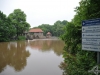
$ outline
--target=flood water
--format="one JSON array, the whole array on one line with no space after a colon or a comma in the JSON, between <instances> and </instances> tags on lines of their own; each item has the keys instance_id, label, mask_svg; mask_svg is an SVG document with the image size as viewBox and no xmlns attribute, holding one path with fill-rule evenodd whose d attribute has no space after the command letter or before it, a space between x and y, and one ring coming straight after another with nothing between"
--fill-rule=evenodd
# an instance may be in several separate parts
<instances>
[{"instance_id":1,"label":"flood water","mask_svg":"<svg viewBox=\"0 0 100 75\"><path fill-rule=\"evenodd\" d=\"M64 42L60 40L49 40L43 39L45 40L37 40L25 41L9 42L1 42L0 45L0 75L62 75L62 71L63 72L59 67L60 64L63 60L62 55L64 44Z\"/></svg>"}]
</instances>

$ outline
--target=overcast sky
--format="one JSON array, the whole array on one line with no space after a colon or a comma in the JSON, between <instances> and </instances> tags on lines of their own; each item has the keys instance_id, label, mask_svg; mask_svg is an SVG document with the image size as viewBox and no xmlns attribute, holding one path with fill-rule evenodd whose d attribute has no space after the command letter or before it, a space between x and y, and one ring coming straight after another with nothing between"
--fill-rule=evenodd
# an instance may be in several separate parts
<instances>
[{"instance_id":1,"label":"overcast sky","mask_svg":"<svg viewBox=\"0 0 100 75\"><path fill-rule=\"evenodd\" d=\"M0 3L0 9L3 13L7 15L7 16L15 10L13 9L18 9L18 8L22 10L27 16L27 21L31 26L32 27L38 26L42 24L48 24L52 25L58 20L62 21L64 20L71 21L71 18L72 20L75 14L74 10L76 6L79 6L79 1L81 0L1 0Z\"/></svg>"}]
</instances>

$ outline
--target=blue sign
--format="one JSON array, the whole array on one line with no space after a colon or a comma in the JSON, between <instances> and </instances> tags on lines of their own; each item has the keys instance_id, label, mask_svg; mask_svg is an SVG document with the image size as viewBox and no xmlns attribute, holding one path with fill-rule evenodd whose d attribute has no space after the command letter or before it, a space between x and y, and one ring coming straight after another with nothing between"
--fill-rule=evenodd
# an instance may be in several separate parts
<instances>
[{"instance_id":1,"label":"blue sign","mask_svg":"<svg viewBox=\"0 0 100 75\"><path fill-rule=\"evenodd\" d=\"M96 25L100 25L100 18L96 19L86 20L82 21L82 26L87 26Z\"/></svg>"},{"instance_id":2,"label":"blue sign","mask_svg":"<svg viewBox=\"0 0 100 75\"><path fill-rule=\"evenodd\" d=\"M82 21L82 50L86 50L95 51L100 51L100 18L96 19L86 20Z\"/></svg>"}]
</instances>

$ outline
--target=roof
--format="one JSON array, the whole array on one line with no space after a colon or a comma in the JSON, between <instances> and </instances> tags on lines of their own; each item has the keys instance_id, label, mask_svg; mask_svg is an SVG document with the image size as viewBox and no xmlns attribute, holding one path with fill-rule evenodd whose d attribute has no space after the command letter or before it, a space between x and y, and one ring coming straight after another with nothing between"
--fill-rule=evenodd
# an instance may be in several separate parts
<instances>
[{"instance_id":1,"label":"roof","mask_svg":"<svg viewBox=\"0 0 100 75\"><path fill-rule=\"evenodd\" d=\"M29 32L44 32L39 28L33 28L35 29L30 29Z\"/></svg>"},{"instance_id":2,"label":"roof","mask_svg":"<svg viewBox=\"0 0 100 75\"><path fill-rule=\"evenodd\" d=\"M49 31L47 34L51 34Z\"/></svg>"}]
</instances>

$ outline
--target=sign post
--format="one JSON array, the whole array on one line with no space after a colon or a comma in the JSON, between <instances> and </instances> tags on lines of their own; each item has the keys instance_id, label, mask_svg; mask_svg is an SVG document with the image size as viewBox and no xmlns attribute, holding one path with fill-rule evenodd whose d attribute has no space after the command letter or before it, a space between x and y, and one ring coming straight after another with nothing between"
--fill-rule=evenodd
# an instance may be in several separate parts
<instances>
[{"instance_id":1,"label":"sign post","mask_svg":"<svg viewBox=\"0 0 100 75\"><path fill-rule=\"evenodd\" d=\"M88 20L82 21L82 50L95 51L97 52L97 65L100 64L100 19L90 19L92 20ZM91 72L93 72L97 75L99 74L97 73L100 73L99 69L98 71L98 66L95 67L90 71L89 72L93 71Z\"/></svg>"},{"instance_id":2,"label":"sign post","mask_svg":"<svg viewBox=\"0 0 100 75\"><path fill-rule=\"evenodd\" d=\"M100 64L100 52L97 52L97 64Z\"/></svg>"}]
</instances>

